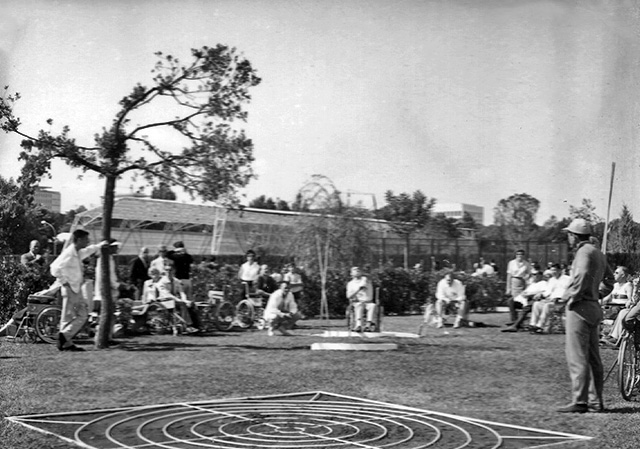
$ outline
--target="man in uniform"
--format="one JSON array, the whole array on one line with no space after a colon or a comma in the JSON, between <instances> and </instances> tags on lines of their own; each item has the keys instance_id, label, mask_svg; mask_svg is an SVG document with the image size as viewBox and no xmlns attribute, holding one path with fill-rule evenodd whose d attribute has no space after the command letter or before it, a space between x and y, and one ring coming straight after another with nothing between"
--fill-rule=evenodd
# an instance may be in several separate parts
<instances>
[{"instance_id":1,"label":"man in uniform","mask_svg":"<svg viewBox=\"0 0 640 449\"><path fill-rule=\"evenodd\" d=\"M588 411L603 411L603 367L599 351L599 325L603 316L599 302L599 286L606 272L610 273L604 254L590 242L591 226L583 219L574 219L567 228L569 245L576 250L571 269L571 277L562 299L566 301L566 355L572 386L572 404L557 410L563 413L584 413Z\"/></svg>"}]
</instances>

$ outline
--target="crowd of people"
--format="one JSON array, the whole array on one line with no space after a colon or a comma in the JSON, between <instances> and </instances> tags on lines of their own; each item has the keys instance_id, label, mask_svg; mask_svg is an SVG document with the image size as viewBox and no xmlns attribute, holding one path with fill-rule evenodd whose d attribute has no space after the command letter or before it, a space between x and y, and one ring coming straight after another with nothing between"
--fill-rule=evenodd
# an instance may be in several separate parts
<instances>
[{"instance_id":1,"label":"crowd of people","mask_svg":"<svg viewBox=\"0 0 640 449\"><path fill-rule=\"evenodd\" d=\"M572 383L572 403L558 411L572 413L604 409L602 397L603 370L599 352L599 345L617 346L624 329L629 329L640 315L637 286L632 283L628 268L619 265L612 274L605 258L593 241L589 224L577 218L566 228L569 244L575 251L571 267L550 261L544 269L527 259L524 250L518 250L506 266L506 292L510 320L501 331L511 333L527 330L534 334L549 333L553 313L564 313L566 333L566 356ZM74 344L73 339L84 325L91 310L100 312L103 299L100 289L93 291L92 282L84 279L83 260L96 256L96 284L101 285L103 253L109 256L111 298L117 299L122 286L117 276L115 260L120 244L113 239L91 246L87 231L76 230L59 256L48 267L56 281L44 295L60 291L62 312L58 337L58 350L74 352L84 350ZM171 301L178 317L185 324L187 333L198 333L202 328L194 300L191 277L194 260L181 241L176 241L171 249L161 244L153 257L145 246L130 264L128 283L133 286L132 297L142 305L157 301ZM302 272L293 264L284 265L282 272L274 272L268 265L258 263L255 251L249 250L237 273L245 297L254 300L256 305L263 308L268 337L276 334L289 335L302 317L299 305L304 287ZM436 328L444 327L447 316L454 314L453 329L473 325L469 318L470 305L465 286L454 269L445 269L435 289L435 300L426 311ZM352 332L370 332L378 330L378 307L371 280L359 267L353 267L344 291L353 317ZM47 264L38 241L34 240L20 262L26 266ZM500 277L496 264L480 258L471 276L478 277ZM27 309L21 309L0 330L0 335L4 335L24 317ZM601 295L601 281L610 277L614 280L611 292ZM606 335L600 336L602 318L610 318L614 324ZM110 248L109 252L100 251L105 246ZM108 333L112 342L113 329Z\"/></svg>"}]
</instances>

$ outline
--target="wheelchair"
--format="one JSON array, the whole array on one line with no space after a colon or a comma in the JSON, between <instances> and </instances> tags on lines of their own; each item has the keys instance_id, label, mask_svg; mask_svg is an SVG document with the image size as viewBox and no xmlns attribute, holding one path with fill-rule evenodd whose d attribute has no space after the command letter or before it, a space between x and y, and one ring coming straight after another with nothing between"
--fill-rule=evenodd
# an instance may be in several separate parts
<instances>
[{"instance_id":1,"label":"wheelchair","mask_svg":"<svg viewBox=\"0 0 640 449\"><path fill-rule=\"evenodd\" d=\"M252 292L248 284L244 283L244 298L237 305L235 309L235 323L240 327L246 329L254 327L260 330L266 329L266 322L264 318L264 307L263 298L258 293Z\"/></svg>"},{"instance_id":2,"label":"wheelchair","mask_svg":"<svg viewBox=\"0 0 640 449\"><path fill-rule=\"evenodd\" d=\"M374 322L373 323L375 327L374 332L382 332L382 319L384 312L384 308L380 303L379 294L380 288L376 287L374 290L374 299L373 303L375 304ZM349 331L355 328L355 314L354 305L351 301L347 307L345 315L346 315L347 327ZM363 312L363 316L366 318L367 310L366 312L366 308Z\"/></svg>"},{"instance_id":3,"label":"wheelchair","mask_svg":"<svg viewBox=\"0 0 640 449\"><path fill-rule=\"evenodd\" d=\"M58 341L58 333L60 329L60 318L62 311L60 296L48 296L30 295L27 299L27 305L26 310L19 323L11 330L7 334L14 341L21 341L25 343L34 343L41 341L46 343L53 344Z\"/></svg>"},{"instance_id":4,"label":"wheelchair","mask_svg":"<svg viewBox=\"0 0 640 449\"><path fill-rule=\"evenodd\" d=\"M624 330L621 338L621 342L617 360L618 368L618 385L620 393L624 400L630 401L632 398L640 393L640 323L636 319L634 328Z\"/></svg>"}]
</instances>

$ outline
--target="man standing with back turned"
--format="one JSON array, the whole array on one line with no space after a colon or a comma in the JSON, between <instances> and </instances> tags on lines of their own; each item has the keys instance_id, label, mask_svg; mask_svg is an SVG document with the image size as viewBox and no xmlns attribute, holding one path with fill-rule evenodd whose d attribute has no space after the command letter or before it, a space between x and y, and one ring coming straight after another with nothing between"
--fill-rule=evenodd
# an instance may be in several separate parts
<instances>
[{"instance_id":1,"label":"man standing with back turned","mask_svg":"<svg viewBox=\"0 0 640 449\"><path fill-rule=\"evenodd\" d=\"M557 410L563 413L583 413L590 411L604 411L603 394L603 367L599 351L599 325L603 317L599 302L599 285L608 268L604 254L590 242L591 226L583 219L575 219L563 230L568 231L568 241L570 246L576 249L575 256L572 264L569 284L562 298L566 301L566 355L572 386L572 404Z\"/></svg>"}]
</instances>

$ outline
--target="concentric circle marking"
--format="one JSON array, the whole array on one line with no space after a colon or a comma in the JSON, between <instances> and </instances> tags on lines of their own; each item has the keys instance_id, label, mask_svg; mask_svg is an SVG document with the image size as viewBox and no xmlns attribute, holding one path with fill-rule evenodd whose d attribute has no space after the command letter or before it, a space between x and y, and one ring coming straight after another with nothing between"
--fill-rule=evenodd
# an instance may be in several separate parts
<instances>
[{"instance_id":1,"label":"concentric circle marking","mask_svg":"<svg viewBox=\"0 0 640 449\"><path fill-rule=\"evenodd\" d=\"M39 416L9 418L34 428L39 422L42 429L61 428L64 423L72 432L60 433L61 437L87 448L100 449L130 448L135 449L161 448L166 449L295 449L424 449L481 447L486 448L514 447L521 448L589 439L576 435L545 431L489 422L378 402L319 392L312 392L278 396L186 403L108 410L70 413L66 421L61 421L62 413L50 418Z\"/></svg>"}]
</instances>

